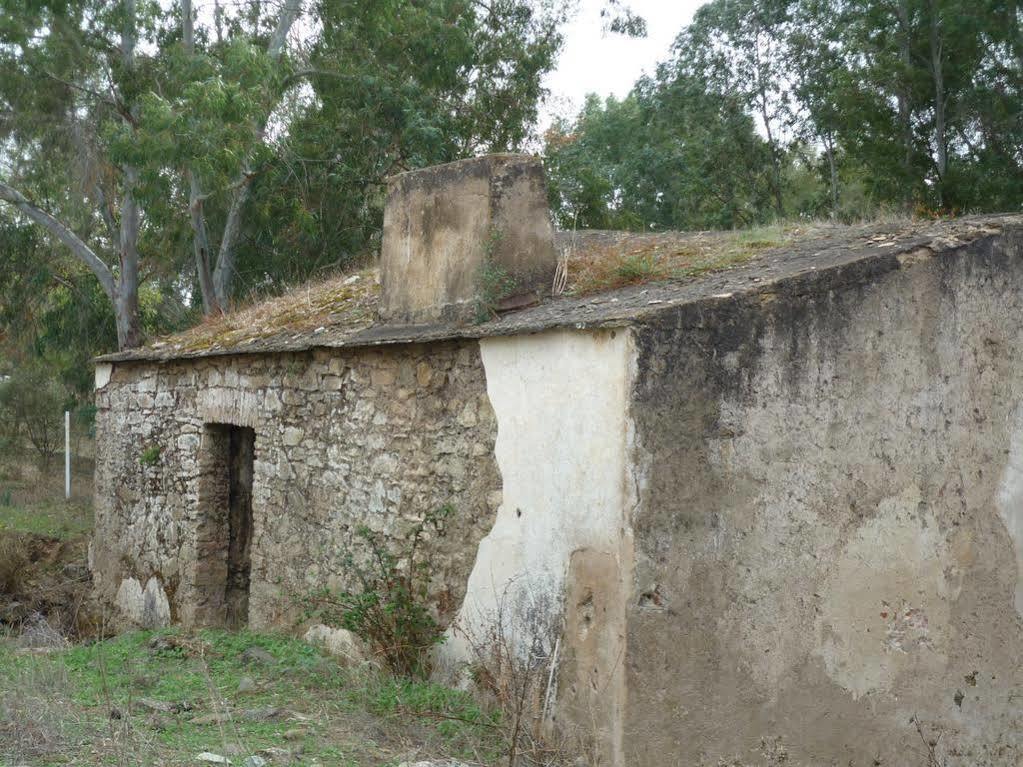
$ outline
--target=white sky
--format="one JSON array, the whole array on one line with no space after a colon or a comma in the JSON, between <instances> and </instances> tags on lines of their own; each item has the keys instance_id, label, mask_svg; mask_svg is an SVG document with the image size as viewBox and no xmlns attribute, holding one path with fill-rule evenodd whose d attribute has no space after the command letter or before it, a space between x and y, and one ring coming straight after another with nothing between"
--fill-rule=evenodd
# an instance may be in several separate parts
<instances>
[{"instance_id":1,"label":"white sky","mask_svg":"<svg viewBox=\"0 0 1023 767\"><path fill-rule=\"evenodd\" d=\"M540 131L544 130L556 116L572 116L579 110L587 93L620 97L627 94L636 80L644 73L652 73L658 63L666 59L671 45L678 33L691 19L695 11L706 0L627 0L623 3L647 20L648 34L646 38L632 39L619 35L603 33L600 12L607 0L579 0L577 13L565 28L565 42L558 65L548 76L545 82L552 96L540 118Z\"/></svg>"}]
</instances>

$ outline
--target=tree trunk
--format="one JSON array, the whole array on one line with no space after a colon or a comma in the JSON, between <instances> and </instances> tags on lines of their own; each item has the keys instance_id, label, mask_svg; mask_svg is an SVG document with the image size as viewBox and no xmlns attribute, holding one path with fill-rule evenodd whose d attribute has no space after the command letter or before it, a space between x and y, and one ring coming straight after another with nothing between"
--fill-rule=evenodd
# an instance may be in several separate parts
<instances>
[{"instance_id":1,"label":"tree trunk","mask_svg":"<svg viewBox=\"0 0 1023 767\"><path fill-rule=\"evenodd\" d=\"M185 172L189 182L189 214L193 237L193 250L204 315L221 314L224 306L218 299L214 286L210 247L204 212L204 197L200 181L193 168L188 167ZM182 34L182 42L185 53L189 56L194 55L194 33L192 4L190 0L181 0Z\"/></svg>"},{"instance_id":2,"label":"tree trunk","mask_svg":"<svg viewBox=\"0 0 1023 767\"><path fill-rule=\"evenodd\" d=\"M250 194L251 177L247 176L241 182L232 199L225 223L216 266L213 276L213 283L217 299L222 305L227 306L231 296L231 287L235 272L235 248L237 237L241 228L241 215Z\"/></svg>"},{"instance_id":3,"label":"tree trunk","mask_svg":"<svg viewBox=\"0 0 1023 767\"><path fill-rule=\"evenodd\" d=\"M905 183L911 183L913 176L912 170L913 156L913 136L910 109L910 102L908 78L911 67L911 34L909 8L909 0L899 0L896 9L900 32L899 39L899 56L903 69L897 84L897 97L899 121L902 130L903 154L903 171ZM912 200L907 197L906 202L907 208L912 204Z\"/></svg>"},{"instance_id":4,"label":"tree trunk","mask_svg":"<svg viewBox=\"0 0 1023 767\"><path fill-rule=\"evenodd\" d=\"M236 185L222 233L215 266L210 263L211 252L203 214L201 188L194 174L190 174L190 213L194 237L194 249L204 309L207 314L226 311L231 299L233 278L236 272L235 263L237 239L241 229L242 212L251 194L253 171L248 160ZM289 33L301 10L301 0L285 0L276 25L267 46L267 54L273 60L278 60L282 54ZM188 53L194 52L194 36L192 31L191 0L182 0L183 43ZM259 143L263 141L270 115L268 113L257 127L256 138Z\"/></svg>"},{"instance_id":5,"label":"tree trunk","mask_svg":"<svg viewBox=\"0 0 1023 767\"><path fill-rule=\"evenodd\" d=\"M753 50L757 81L758 104L764 126L770 152L772 168L771 179L772 194L774 198L776 215L779 220L784 218L784 203L782 187L780 153L772 130L765 79L766 75L762 64L760 50L760 35L758 31L754 44Z\"/></svg>"},{"instance_id":6,"label":"tree trunk","mask_svg":"<svg viewBox=\"0 0 1023 767\"><path fill-rule=\"evenodd\" d=\"M930 17L930 49L934 94L936 167L938 178L936 186L939 207L944 207L944 186L947 173L947 149L945 95L943 72L943 46L940 10L936 1L932 0L929 4Z\"/></svg>"},{"instance_id":7,"label":"tree trunk","mask_svg":"<svg viewBox=\"0 0 1023 767\"><path fill-rule=\"evenodd\" d=\"M124 188L121 204L120 268L115 304L119 349L136 348L142 341L138 307L138 255L137 246L141 221L140 211L134 195L134 188L137 182L137 172L133 167L125 165L123 169L124 177Z\"/></svg>"},{"instance_id":8,"label":"tree trunk","mask_svg":"<svg viewBox=\"0 0 1023 767\"><path fill-rule=\"evenodd\" d=\"M204 314L211 315L223 312L223 305L218 298L215 290L211 265L211 251L204 217L203 200L199 183L193 171L188 172L190 187L189 211L193 234L193 248Z\"/></svg>"},{"instance_id":9,"label":"tree trunk","mask_svg":"<svg viewBox=\"0 0 1023 767\"><path fill-rule=\"evenodd\" d=\"M135 195L135 188L138 181L138 172L133 166L126 164L121 167L123 188L120 209L120 250L119 257L120 271L114 304L119 346L121 350L139 347L142 342L138 305L138 241L141 224L141 213ZM136 0L124 0L125 18L121 42L121 57L126 70L134 68L137 31ZM128 111L137 118L137 107L131 106Z\"/></svg>"},{"instance_id":10,"label":"tree trunk","mask_svg":"<svg viewBox=\"0 0 1023 767\"><path fill-rule=\"evenodd\" d=\"M824 142L825 151L829 166L830 178L831 204L832 204L831 217L833 218L837 215L839 203L839 193L837 169L834 147L834 140L832 135L829 131L824 137Z\"/></svg>"}]
</instances>

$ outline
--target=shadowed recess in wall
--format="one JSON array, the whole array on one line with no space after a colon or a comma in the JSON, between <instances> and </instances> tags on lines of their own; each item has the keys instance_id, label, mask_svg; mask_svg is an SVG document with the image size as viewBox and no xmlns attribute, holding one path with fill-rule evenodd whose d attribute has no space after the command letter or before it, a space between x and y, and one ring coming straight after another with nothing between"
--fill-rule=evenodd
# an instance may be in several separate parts
<instances>
[{"instance_id":1,"label":"shadowed recess in wall","mask_svg":"<svg viewBox=\"0 0 1023 767\"><path fill-rule=\"evenodd\" d=\"M224 424L207 424L204 430L200 463L198 550L196 581L201 606L197 613L198 623L236 628L247 626L251 560L252 518L252 493L255 434L254 429Z\"/></svg>"}]
</instances>

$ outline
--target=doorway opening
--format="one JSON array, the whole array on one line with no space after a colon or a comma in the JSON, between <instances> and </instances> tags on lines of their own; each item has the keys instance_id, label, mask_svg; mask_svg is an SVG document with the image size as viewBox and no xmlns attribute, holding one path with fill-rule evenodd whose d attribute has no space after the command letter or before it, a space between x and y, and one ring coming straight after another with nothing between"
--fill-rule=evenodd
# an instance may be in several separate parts
<instances>
[{"instance_id":1,"label":"doorway opening","mask_svg":"<svg viewBox=\"0 0 1023 767\"><path fill-rule=\"evenodd\" d=\"M252 495L255 434L251 428L225 424L206 424L204 432L200 463L199 508L196 574L195 584L198 594L196 622L200 624L239 628L247 625L251 571L251 552L253 525Z\"/></svg>"}]
</instances>

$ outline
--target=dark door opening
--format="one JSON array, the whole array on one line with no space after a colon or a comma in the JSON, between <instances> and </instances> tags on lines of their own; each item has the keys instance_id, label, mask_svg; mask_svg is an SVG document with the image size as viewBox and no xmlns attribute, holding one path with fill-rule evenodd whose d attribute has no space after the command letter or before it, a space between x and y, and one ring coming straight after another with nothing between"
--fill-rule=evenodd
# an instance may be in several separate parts
<instances>
[{"instance_id":1,"label":"dark door opening","mask_svg":"<svg viewBox=\"0 0 1023 767\"><path fill-rule=\"evenodd\" d=\"M255 434L252 428L223 424L206 424L200 460L199 512L195 585L197 591L196 622L201 625L217 625L232 628L245 627L248 622L248 616L253 520L252 498Z\"/></svg>"},{"instance_id":2,"label":"dark door opening","mask_svg":"<svg viewBox=\"0 0 1023 767\"><path fill-rule=\"evenodd\" d=\"M229 479L227 575L225 593L226 622L229 627L242 627L248 624L248 608L251 562L252 514L252 493L254 446L254 430L243 427L230 427L229 440Z\"/></svg>"}]
</instances>

